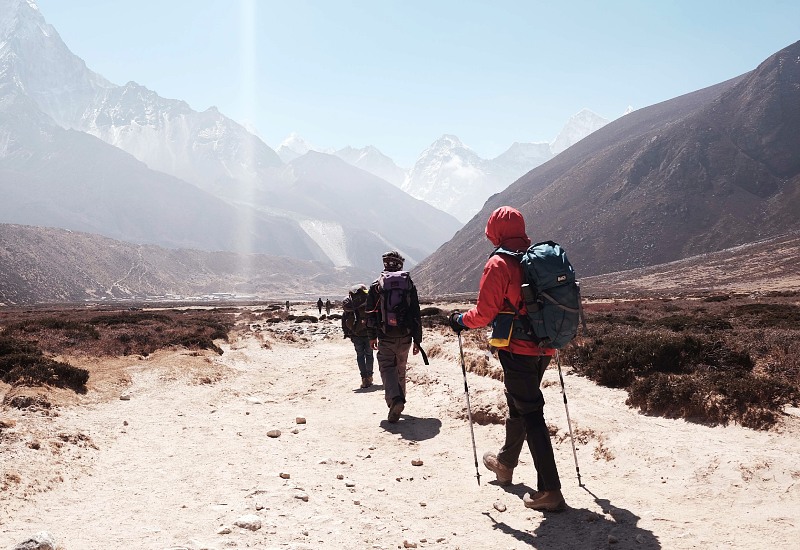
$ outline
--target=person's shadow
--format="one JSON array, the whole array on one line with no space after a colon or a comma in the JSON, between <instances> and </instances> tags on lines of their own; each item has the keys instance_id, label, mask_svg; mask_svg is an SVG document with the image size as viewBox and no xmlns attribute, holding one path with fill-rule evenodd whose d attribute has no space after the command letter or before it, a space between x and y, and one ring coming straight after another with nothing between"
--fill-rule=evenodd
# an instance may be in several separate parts
<instances>
[{"instance_id":1,"label":"person's shadow","mask_svg":"<svg viewBox=\"0 0 800 550\"><path fill-rule=\"evenodd\" d=\"M380 424L383 429L391 433L398 434L404 439L412 441L421 441L431 439L439 434L442 424L441 420L437 418L422 418L404 414L401 414L400 420L396 423L391 423L386 420L382 420Z\"/></svg>"},{"instance_id":2,"label":"person's shadow","mask_svg":"<svg viewBox=\"0 0 800 550\"><path fill-rule=\"evenodd\" d=\"M361 387L351 390L355 393L370 393L378 391L384 391L384 386L380 384L374 384L366 388L361 388Z\"/></svg>"},{"instance_id":3,"label":"person's shadow","mask_svg":"<svg viewBox=\"0 0 800 550\"><path fill-rule=\"evenodd\" d=\"M585 509L568 508L562 512L544 512L542 521L532 533L516 529L501 521L496 520L489 511L483 513L494 522L493 527L538 550L586 550L614 548L616 550L658 550L662 547L657 537L652 532L636 526L640 517L625 509L614 506L606 499L599 498L584 486L581 487L593 497L601 512ZM534 491L524 485L514 485L507 490L522 499L524 493Z\"/></svg>"}]
</instances>

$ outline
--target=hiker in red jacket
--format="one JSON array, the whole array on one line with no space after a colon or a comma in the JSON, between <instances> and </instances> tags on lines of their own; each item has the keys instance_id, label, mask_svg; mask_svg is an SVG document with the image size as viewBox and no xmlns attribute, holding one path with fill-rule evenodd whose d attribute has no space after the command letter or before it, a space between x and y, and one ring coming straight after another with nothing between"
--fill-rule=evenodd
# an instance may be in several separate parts
<instances>
[{"instance_id":1,"label":"hiker in red jacket","mask_svg":"<svg viewBox=\"0 0 800 550\"><path fill-rule=\"evenodd\" d=\"M548 429L543 414L544 398L540 388L541 380L555 349L541 348L526 329L527 318L521 287L523 280L522 268L517 258L501 253L493 253L485 265L476 306L465 313L452 313L450 320L451 328L458 333L465 328L477 328L492 324L501 311L515 311L511 336L507 346L498 348L498 356L503 369L505 390L508 407L508 416L505 422L505 442L499 453L486 452L483 457L483 464L495 474L499 485L510 485L523 444L527 441L537 473L537 490L533 495L526 493L523 498L525 507L545 511L559 511L566 508ZM494 246L517 252L523 252L532 244L525 231L525 221L520 212L507 205L495 210L490 216L484 233Z\"/></svg>"}]
</instances>

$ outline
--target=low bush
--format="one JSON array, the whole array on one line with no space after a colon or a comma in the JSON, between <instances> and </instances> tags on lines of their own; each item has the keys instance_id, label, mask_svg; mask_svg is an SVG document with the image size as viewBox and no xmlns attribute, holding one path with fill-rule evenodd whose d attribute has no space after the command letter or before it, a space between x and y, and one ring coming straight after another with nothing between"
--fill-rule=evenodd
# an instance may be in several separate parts
<instances>
[{"instance_id":1,"label":"low bush","mask_svg":"<svg viewBox=\"0 0 800 550\"><path fill-rule=\"evenodd\" d=\"M33 386L46 384L52 386L67 388L80 392L85 392L89 374L87 370L75 367L66 363L53 360L45 357L41 351L30 343L19 341L4 334L0 336L0 380L8 384L16 386L22 385Z\"/></svg>"},{"instance_id":2,"label":"low bush","mask_svg":"<svg viewBox=\"0 0 800 550\"><path fill-rule=\"evenodd\" d=\"M763 429L773 425L781 408L796 399L796 390L789 385L769 378L758 377L749 372L737 371L709 372L690 375L657 373L651 376L636 379L628 389L628 405L637 407L645 413L674 418L682 418L714 424L726 424L733 421L750 428Z\"/></svg>"}]
</instances>

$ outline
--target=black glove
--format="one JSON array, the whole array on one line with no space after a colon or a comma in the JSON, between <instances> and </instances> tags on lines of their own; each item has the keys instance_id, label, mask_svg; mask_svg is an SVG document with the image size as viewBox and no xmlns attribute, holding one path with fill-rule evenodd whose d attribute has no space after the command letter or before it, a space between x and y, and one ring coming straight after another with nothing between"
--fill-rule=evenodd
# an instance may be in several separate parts
<instances>
[{"instance_id":1,"label":"black glove","mask_svg":"<svg viewBox=\"0 0 800 550\"><path fill-rule=\"evenodd\" d=\"M449 325L452 330L458 334L463 330L467 328L459 322L458 319L461 314L458 312L453 312L449 317Z\"/></svg>"}]
</instances>

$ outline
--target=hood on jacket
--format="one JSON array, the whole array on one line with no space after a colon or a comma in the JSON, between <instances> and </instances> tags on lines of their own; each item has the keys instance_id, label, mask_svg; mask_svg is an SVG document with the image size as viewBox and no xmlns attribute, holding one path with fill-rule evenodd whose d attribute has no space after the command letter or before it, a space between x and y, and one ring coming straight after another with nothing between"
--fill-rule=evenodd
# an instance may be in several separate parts
<instances>
[{"instance_id":1,"label":"hood on jacket","mask_svg":"<svg viewBox=\"0 0 800 550\"><path fill-rule=\"evenodd\" d=\"M510 250L520 251L525 250L530 246L531 242L526 233L524 218L520 212L514 208L509 206L501 206L492 212L487 222L485 233L490 242L496 247L501 246Z\"/></svg>"}]
</instances>

